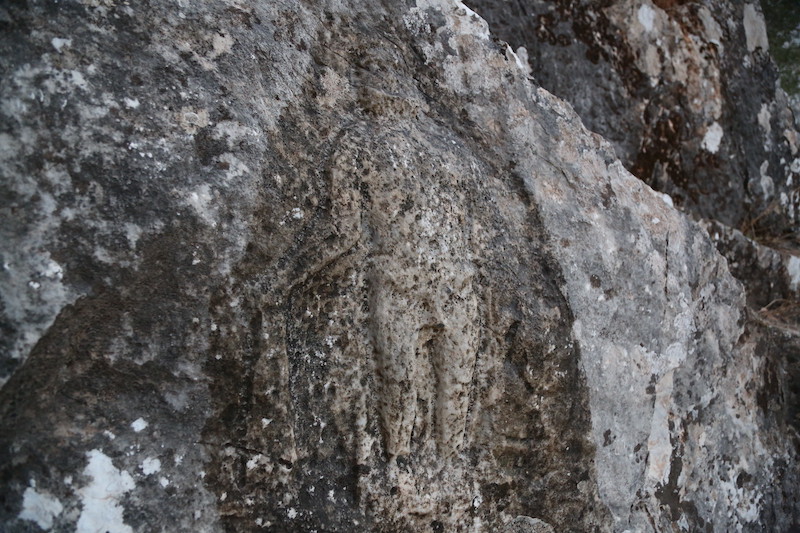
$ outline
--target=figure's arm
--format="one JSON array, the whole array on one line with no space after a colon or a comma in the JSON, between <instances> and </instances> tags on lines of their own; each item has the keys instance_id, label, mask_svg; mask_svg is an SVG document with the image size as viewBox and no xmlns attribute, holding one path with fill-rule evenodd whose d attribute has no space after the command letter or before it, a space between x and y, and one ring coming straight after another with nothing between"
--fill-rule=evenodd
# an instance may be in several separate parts
<instances>
[{"instance_id":1,"label":"figure's arm","mask_svg":"<svg viewBox=\"0 0 800 533\"><path fill-rule=\"evenodd\" d=\"M356 247L361 240L362 232L362 195L359 189L360 180L357 173L359 153L359 147L354 142L341 142L339 147L329 161L325 170L328 188L326 197L322 207L295 238L295 243L289 247L278 262L277 278L285 281L287 291L303 283L310 277L323 270Z\"/></svg>"}]
</instances>

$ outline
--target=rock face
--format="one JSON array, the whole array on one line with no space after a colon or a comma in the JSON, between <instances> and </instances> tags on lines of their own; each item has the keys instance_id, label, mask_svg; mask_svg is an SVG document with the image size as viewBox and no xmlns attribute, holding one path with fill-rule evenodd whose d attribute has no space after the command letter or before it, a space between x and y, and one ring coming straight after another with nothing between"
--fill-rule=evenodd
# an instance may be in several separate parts
<instances>
[{"instance_id":1,"label":"rock face","mask_svg":"<svg viewBox=\"0 0 800 533\"><path fill-rule=\"evenodd\" d=\"M726 531L785 530L799 520L796 448L787 426L790 391L772 348L779 335L771 324L748 325L744 292L706 232L625 169L606 140L586 130L572 108L530 80L524 60L491 36L486 23L462 3L421 0L410 7L392 2L244 3L18 3L0 9L2 243L3 386L0 390L0 520L8 531Z\"/></svg>"},{"instance_id":2,"label":"rock face","mask_svg":"<svg viewBox=\"0 0 800 533\"><path fill-rule=\"evenodd\" d=\"M515 47L526 46L533 77L545 88L570 102L589 128L611 140L622 162L632 173L656 189L670 194L678 206L699 217L716 220L759 238L779 238L797 242L800 165L797 134L786 94L778 88L776 70L769 56L766 26L757 1L693 0L532 0L524 2L475 1L470 4L488 20L492 31Z\"/></svg>"}]
</instances>

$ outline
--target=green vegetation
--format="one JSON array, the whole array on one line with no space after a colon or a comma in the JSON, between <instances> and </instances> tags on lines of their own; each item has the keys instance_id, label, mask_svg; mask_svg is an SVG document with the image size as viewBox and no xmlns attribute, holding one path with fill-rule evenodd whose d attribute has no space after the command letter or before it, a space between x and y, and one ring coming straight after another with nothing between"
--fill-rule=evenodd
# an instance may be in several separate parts
<instances>
[{"instance_id":1,"label":"green vegetation","mask_svg":"<svg viewBox=\"0 0 800 533\"><path fill-rule=\"evenodd\" d=\"M770 46L770 52L778 67L781 79L781 84L785 91L796 98L800 93L800 0L760 0L766 21Z\"/></svg>"}]
</instances>

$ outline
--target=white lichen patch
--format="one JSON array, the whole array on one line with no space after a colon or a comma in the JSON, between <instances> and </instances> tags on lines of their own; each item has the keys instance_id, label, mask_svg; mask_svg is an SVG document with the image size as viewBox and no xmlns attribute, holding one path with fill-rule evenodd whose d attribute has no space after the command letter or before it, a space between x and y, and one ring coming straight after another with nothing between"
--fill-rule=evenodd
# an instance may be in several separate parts
<instances>
[{"instance_id":1,"label":"white lichen patch","mask_svg":"<svg viewBox=\"0 0 800 533\"><path fill-rule=\"evenodd\" d=\"M59 500L45 492L38 492L32 487L28 487L23 494L23 508L18 519L33 521L42 529L46 531L52 528L54 519L63 512L63 507Z\"/></svg>"},{"instance_id":2,"label":"white lichen patch","mask_svg":"<svg viewBox=\"0 0 800 533\"><path fill-rule=\"evenodd\" d=\"M125 230L125 234L131 249L135 249L137 243L143 232L142 228L136 224L130 223L124 223Z\"/></svg>"},{"instance_id":3,"label":"white lichen patch","mask_svg":"<svg viewBox=\"0 0 800 533\"><path fill-rule=\"evenodd\" d=\"M229 34L218 33L212 37L212 45L213 49L209 56L210 59L215 59L221 55L230 52L234 43L233 37Z\"/></svg>"},{"instance_id":4,"label":"white lichen patch","mask_svg":"<svg viewBox=\"0 0 800 533\"><path fill-rule=\"evenodd\" d=\"M71 47L72 43L72 39L55 37L51 41L52 46L55 48L57 52L61 53L63 48L67 48Z\"/></svg>"},{"instance_id":5,"label":"white lichen patch","mask_svg":"<svg viewBox=\"0 0 800 533\"><path fill-rule=\"evenodd\" d=\"M127 472L119 470L114 466L110 458L98 450L92 450L86 454L89 461L83 473L91 479L90 484L78 491L81 497L82 509L76 528L76 533L133 533L132 528L123 522L123 509L119 502L123 495L132 490L135 486L133 479Z\"/></svg>"},{"instance_id":6,"label":"white lichen patch","mask_svg":"<svg viewBox=\"0 0 800 533\"><path fill-rule=\"evenodd\" d=\"M651 6L647 4L643 4L639 9L637 15L638 20L645 30L645 31L649 32L653 30L655 21L655 11Z\"/></svg>"},{"instance_id":7,"label":"white lichen patch","mask_svg":"<svg viewBox=\"0 0 800 533\"><path fill-rule=\"evenodd\" d=\"M760 183L765 200L773 196L775 191L774 184L774 180L767 174L769 165L769 161L764 161L760 167Z\"/></svg>"},{"instance_id":8,"label":"white lichen patch","mask_svg":"<svg viewBox=\"0 0 800 533\"><path fill-rule=\"evenodd\" d=\"M759 48L766 52L768 49L768 42L766 25L763 17L759 10L752 4L749 3L744 5L743 16L743 20L745 32L747 49L752 52Z\"/></svg>"},{"instance_id":9,"label":"white lichen patch","mask_svg":"<svg viewBox=\"0 0 800 533\"><path fill-rule=\"evenodd\" d=\"M701 145L703 149L711 153L717 153L721 144L724 133L723 129L718 122L714 122L707 130L702 141Z\"/></svg>"},{"instance_id":10,"label":"white lichen patch","mask_svg":"<svg viewBox=\"0 0 800 533\"><path fill-rule=\"evenodd\" d=\"M73 87L86 91L87 91L89 87L87 82L85 78L81 72L76 70L69 71L69 81Z\"/></svg>"},{"instance_id":11,"label":"white lichen patch","mask_svg":"<svg viewBox=\"0 0 800 533\"><path fill-rule=\"evenodd\" d=\"M259 465L259 462L263 459L263 455L261 454L256 454L247 461L246 466L247 470L251 470L255 468Z\"/></svg>"},{"instance_id":12,"label":"white lichen patch","mask_svg":"<svg viewBox=\"0 0 800 533\"><path fill-rule=\"evenodd\" d=\"M131 424L131 428L137 433L141 432L143 430L148 427L148 422L142 418L141 417L132 422Z\"/></svg>"},{"instance_id":13,"label":"white lichen patch","mask_svg":"<svg viewBox=\"0 0 800 533\"><path fill-rule=\"evenodd\" d=\"M771 133L771 116L768 104L762 104L761 108L757 116L758 122L760 126L764 132L765 138L768 139Z\"/></svg>"},{"instance_id":14,"label":"white lichen patch","mask_svg":"<svg viewBox=\"0 0 800 533\"><path fill-rule=\"evenodd\" d=\"M214 197L208 184L203 184L188 193L186 199L187 203L193 208L197 215L212 227L216 227L216 211L212 204L212 201Z\"/></svg>"},{"instance_id":15,"label":"white lichen patch","mask_svg":"<svg viewBox=\"0 0 800 533\"><path fill-rule=\"evenodd\" d=\"M161 469L161 464L159 458L154 458L148 457L141 463L140 468L144 475L151 475L160 471Z\"/></svg>"},{"instance_id":16,"label":"white lichen patch","mask_svg":"<svg viewBox=\"0 0 800 533\"><path fill-rule=\"evenodd\" d=\"M63 277L63 270L61 266L56 262L51 259L45 264L45 267L40 273L41 276L52 279L57 280L61 280Z\"/></svg>"}]
</instances>

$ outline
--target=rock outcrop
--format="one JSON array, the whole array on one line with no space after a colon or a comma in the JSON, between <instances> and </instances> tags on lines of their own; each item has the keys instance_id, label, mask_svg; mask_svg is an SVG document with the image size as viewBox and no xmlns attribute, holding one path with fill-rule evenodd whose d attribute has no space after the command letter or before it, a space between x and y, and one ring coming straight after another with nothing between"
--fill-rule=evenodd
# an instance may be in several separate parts
<instances>
[{"instance_id":1,"label":"rock outcrop","mask_svg":"<svg viewBox=\"0 0 800 533\"><path fill-rule=\"evenodd\" d=\"M786 95L778 86L776 69L768 54L767 29L757 1L731 2L724 0L534 0L518 3L477 0L471 4L488 20L492 31L515 47L525 46L533 76L545 88L570 102L589 128L611 140L622 162L632 173L660 191L670 194L677 205L696 216L719 221L759 238L774 237L797 242L800 164L797 133Z\"/></svg>"},{"instance_id":2,"label":"rock outcrop","mask_svg":"<svg viewBox=\"0 0 800 533\"><path fill-rule=\"evenodd\" d=\"M508 3L477 0L471 4L489 21L491 30L516 48L538 83L571 103L588 127L611 140L620 159L629 170L656 189L668 193L676 205L707 228L720 252L727 258L732 274L746 286L749 326L773 340L759 345L791 383L800 382L796 337L800 334L799 294L800 266L797 220L798 134L789 104L796 108L796 27L799 22L796 3L773 0L762 1L769 20L765 25L758 2L730 2L713 0L649 1L612 0L597 2L563 0ZM797 428L798 397L792 385L786 392L788 421ZM779 86L776 68L767 52L772 39L782 78L789 96Z\"/></svg>"},{"instance_id":3,"label":"rock outcrop","mask_svg":"<svg viewBox=\"0 0 800 533\"><path fill-rule=\"evenodd\" d=\"M766 322L748 321L746 294L705 231L624 168L611 144L587 130L570 106L531 80L524 60L491 34L485 21L460 2L421 0L410 6L389 2L229 2L212 3L22 2L0 7L0 171L2 175L2 388L0 392L0 519L7 531L736 531L784 530L799 521L797 461L785 365L769 346L795 342Z\"/></svg>"}]
</instances>

